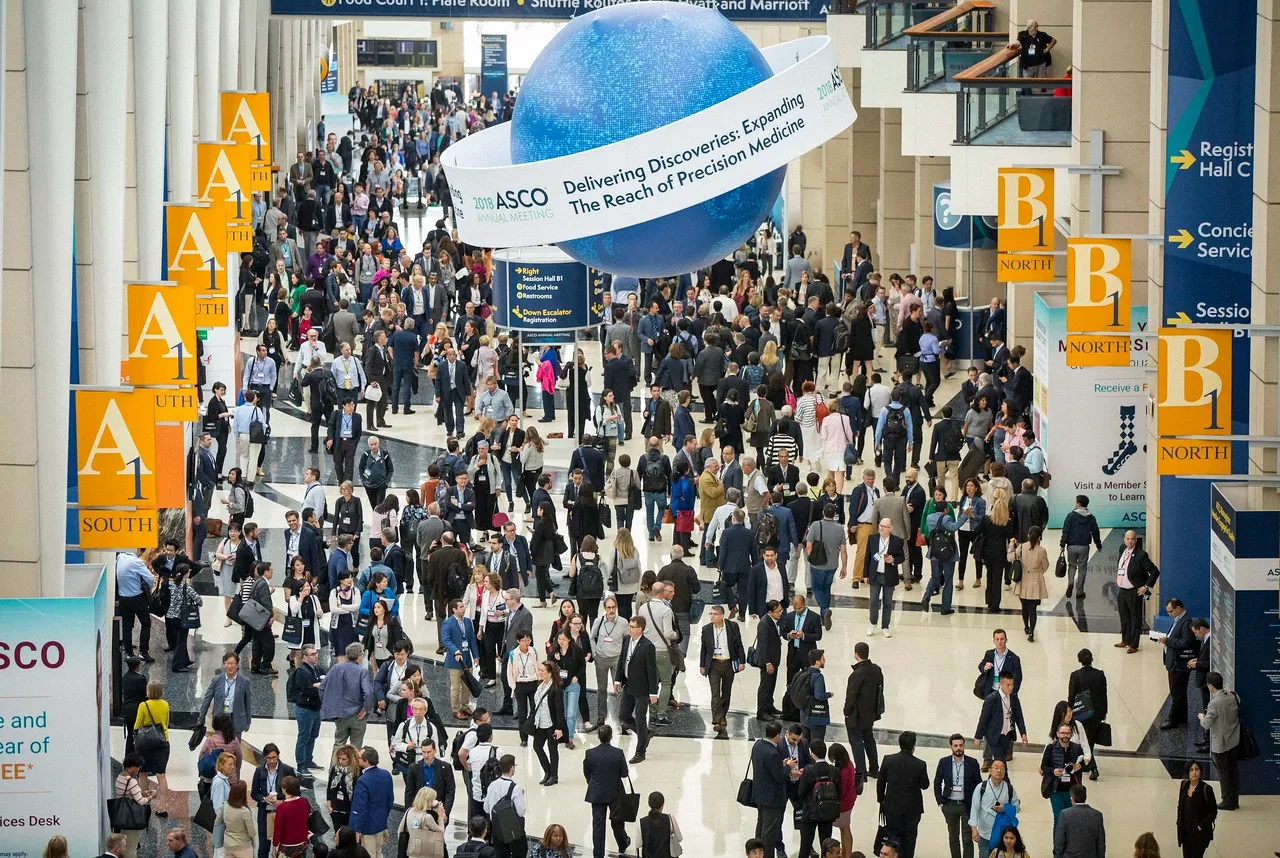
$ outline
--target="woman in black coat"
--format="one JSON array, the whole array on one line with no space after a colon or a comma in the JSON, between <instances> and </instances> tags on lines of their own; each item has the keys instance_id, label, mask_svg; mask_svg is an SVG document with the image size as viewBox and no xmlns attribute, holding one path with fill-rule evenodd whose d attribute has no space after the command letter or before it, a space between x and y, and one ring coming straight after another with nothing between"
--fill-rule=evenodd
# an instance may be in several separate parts
<instances>
[{"instance_id":1,"label":"woman in black coat","mask_svg":"<svg viewBox=\"0 0 1280 858\"><path fill-rule=\"evenodd\" d=\"M554 596L554 586L550 577L550 566L559 563L559 551L558 540L563 539L558 534L553 504L543 501L536 510L536 518L530 543L531 561L534 567L539 601L539 607L546 607L547 600Z\"/></svg>"},{"instance_id":2,"label":"woman in black coat","mask_svg":"<svg viewBox=\"0 0 1280 858\"><path fill-rule=\"evenodd\" d=\"M993 498L978 528L982 542L981 559L988 572L986 588L986 601L989 613L999 613L1001 600L1001 586L1008 563L1008 551L1016 533L1016 525L1006 498L999 496Z\"/></svg>"},{"instance_id":3,"label":"woman in black coat","mask_svg":"<svg viewBox=\"0 0 1280 858\"><path fill-rule=\"evenodd\" d=\"M852 377L855 362L860 365L859 374L869 377L871 373L875 355L874 329L871 317L873 308L871 304L857 306L852 320L846 364L847 371Z\"/></svg>"},{"instance_id":4,"label":"woman in black coat","mask_svg":"<svg viewBox=\"0 0 1280 858\"><path fill-rule=\"evenodd\" d=\"M1202 858L1213 838L1214 826L1218 809L1213 788L1202 779L1203 771L1199 762L1193 760L1188 766L1186 779L1182 780L1179 789L1176 822L1177 840L1183 851L1184 858Z\"/></svg>"},{"instance_id":5,"label":"woman in black coat","mask_svg":"<svg viewBox=\"0 0 1280 858\"><path fill-rule=\"evenodd\" d=\"M558 676L558 668L552 661L543 661L537 667L538 686L535 690L523 732L533 737L533 747L544 773L541 785L550 786L558 783L558 745L567 739L567 729L565 719L563 692Z\"/></svg>"},{"instance_id":6,"label":"woman in black coat","mask_svg":"<svg viewBox=\"0 0 1280 858\"><path fill-rule=\"evenodd\" d=\"M340 488L341 496L335 500L333 510L334 536L349 534L354 536L351 548L353 564L359 569L360 564L359 548L362 534L364 533L363 506L361 499L354 495L354 485L348 480L341 483Z\"/></svg>"},{"instance_id":7,"label":"woman in black coat","mask_svg":"<svg viewBox=\"0 0 1280 858\"><path fill-rule=\"evenodd\" d=\"M739 456L743 454L743 438L742 429L745 418L745 408L739 400L739 391L731 389L727 392L725 400L719 407L718 414L719 422L717 426L717 432L722 447L731 446Z\"/></svg>"},{"instance_id":8,"label":"woman in black coat","mask_svg":"<svg viewBox=\"0 0 1280 858\"><path fill-rule=\"evenodd\" d=\"M600 517L599 507L594 490L585 480L577 499L574 504L569 523L569 529L572 542L576 552L586 536L592 536L598 539L603 539L604 533Z\"/></svg>"},{"instance_id":9,"label":"woman in black coat","mask_svg":"<svg viewBox=\"0 0 1280 858\"><path fill-rule=\"evenodd\" d=\"M329 416L329 409L325 406L323 390L326 378L332 378L331 374L325 370L319 357L313 359L311 367L302 378L301 385L309 390L309 419L311 430L311 441L309 449L310 453L319 453L319 435L320 427L326 424Z\"/></svg>"}]
</instances>

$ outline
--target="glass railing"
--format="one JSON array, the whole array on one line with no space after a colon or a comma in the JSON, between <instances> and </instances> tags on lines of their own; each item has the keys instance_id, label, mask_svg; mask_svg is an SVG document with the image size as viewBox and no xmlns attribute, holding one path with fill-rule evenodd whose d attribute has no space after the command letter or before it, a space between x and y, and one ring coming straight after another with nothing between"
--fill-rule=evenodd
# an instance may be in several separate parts
<instances>
[{"instance_id":1,"label":"glass railing","mask_svg":"<svg viewBox=\"0 0 1280 858\"><path fill-rule=\"evenodd\" d=\"M1007 33L992 31L995 3L990 0L966 0L904 30L904 35L908 37L908 73L907 92L918 92L940 81L946 80L989 56L995 47L1007 43Z\"/></svg>"},{"instance_id":2,"label":"glass railing","mask_svg":"<svg viewBox=\"0 0 1280 858\"><path fill-rule=\"evenodd\" d=\"M1071 78L1020 78L1016 51L1003 48L953 77L960 88L957 94L956 143L988 145L1066 146L1071 144Z\"/></svg>"},{"instance_id":3,"label":"glass railing","mask_svg":"<svg viewBox=\"0 0 1280 858\"><path fill-rule=\"evenodd\" d=\"M926 21L941 12L954 7L954 3L935 0L866 0L859 7L859 11L866 16L866 49L873 50L888 47L893 43L901 41L900 47L906 49L904 33L907 28Z\"/></svg>"}]
</instances>

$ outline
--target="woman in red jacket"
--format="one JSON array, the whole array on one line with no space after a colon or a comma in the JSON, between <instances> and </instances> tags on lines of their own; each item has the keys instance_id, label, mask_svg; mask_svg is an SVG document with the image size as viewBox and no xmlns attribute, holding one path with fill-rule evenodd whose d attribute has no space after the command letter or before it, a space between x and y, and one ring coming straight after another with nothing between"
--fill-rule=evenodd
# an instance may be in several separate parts
<instances>
[{"instance_id":1,"label":"woman in red jacket","mask_svg":"<svg viewBox=\"0 0 1280 858\"><path fill-rule=\"evenodd\" d=\"M275 812L273 842L277 854L286 858L300 858L306 854L310 836L308 825L310 806L306 799L300 797L300 782L296 777L288 776L281 780L281 788L286 798L278 804Z\"/></svg>"}]
</instances>

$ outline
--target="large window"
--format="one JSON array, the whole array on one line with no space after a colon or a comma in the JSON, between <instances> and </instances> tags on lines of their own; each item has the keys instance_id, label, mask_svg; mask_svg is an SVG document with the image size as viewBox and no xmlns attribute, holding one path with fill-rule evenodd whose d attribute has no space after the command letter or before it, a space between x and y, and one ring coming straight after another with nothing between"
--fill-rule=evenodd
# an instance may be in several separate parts
<instances>
[{"instance_id":1,"label":"large window","mask_svg":"<svg viewBox=\"0 0 1280 858\"><path fill-rule=\"evenodd\" d=\"M433 40L361 39L356 41L356 57L358 66L434 68L438 68L438 42Z\"/></svg>"}]
</instances>

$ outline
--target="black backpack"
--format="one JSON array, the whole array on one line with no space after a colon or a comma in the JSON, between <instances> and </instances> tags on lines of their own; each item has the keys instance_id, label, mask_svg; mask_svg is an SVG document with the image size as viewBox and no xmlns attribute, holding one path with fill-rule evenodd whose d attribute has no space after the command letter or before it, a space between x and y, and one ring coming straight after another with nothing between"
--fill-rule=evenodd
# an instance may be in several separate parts
<instances>
[{"instance_id":1,"label":"black backpack","mask_svg":"<svg viewBox=\"0 0 1280 858\"><path fill-rule=\"evenodd\" d=\"M524 818L519 814L512 797L516 784L512 782L505 795L494 804L490 817L491 821L491 836L494 841L505 845L525 840L525 831Z\"/></svg>"},{"instance_id":2,"label":"black backpack","mask_svg":"<svg viewBox=\"0 0 1280 858\"><path fill-rule=\"evenodd\" d=\"M777 516L767 511L763 511L760 516L755 531L757 544L763 547L770 546L776 548L779 544L779 526Z\"/></svg>"},{"instance_id":3,"label":"black backpack","mask_svg":"<svg viewBox=\"0 0 1280 858\"><path fill-rule=\"evenodd\" d=\"M460 758L460 752L467 736L476 733L476 728L471 728L465 731L456 732L451 748L451 758L454 770L464 771Z\"/></svg>"},{"instance_id":4,"label":"black backpack","mask_svg":"<svg viewBox=\"0 0 1280 858\"><path fill-rule=\"evenodd\" d=\"M501 769L496 748L490 748L491 753L490 756L481 767L479 773L482 791L482 795L487 793L490 785L501 776Z\"/></svg>"},{"instance_id":5,"label":"black backpack","mask_svg":"<svg viewBox=\"0 0 1280 858\"><path fill-rule=\"evenodd\" d=\"M842 354L848 350L850 337L850 326L848 322L842 319L837 325L835 329L834 348L836 354Z\"/></svg>"},{"instance_id":6,"label":"black backpack","mask_svg":"<svg viewBox=\"0 0 1280 858\"><path fill-rule=\"evenodd\" d=\"M584 561L577 571L577 595L584 599L598 599L603 597L605 592L605 584L602 572L597 561Z\"/></svg>"},{"instance_id":7,"label":"black backpack","mask_svg":"<svg viewBox=\"0 0 1280 858\"><path fill-rule=\"evenodd\" d=\"M931 530L929 537L929 556L939 562L946 563L953 561L958 553L955 539L953 534L941 526L941 518L939 524Z\"/></svg>"},{"instance_id":8,"label":"black backpack","mask_svg":"<svg viewBox=\"0 0 1280 858\"><path fill-rule=\"evenodd\" d=\"M322 412L327 413L336 407L338 403L338 389L336 380L330 372L324 372L319 386L321 399Z\"/></svg>"},{"instance_id":9,"label":"black backpack","mask_svg":"<svg viewBox=\"0 0 1280 858\"><path fill-rule=\"evenodd\" d=\"M255 509L253 492L249 487L244 487L244 516L246 520L252 518Z\"/></svg>"},{"instance_id":10,"label":"black backpack","mask_svg":"<svg viewBox=\"0 0 1280 858\"><path fill-rule=\"evenodd\" d=\"M445 585L446 595L450 600L463 598L470 580L466 569L462 563L456 561L449 566L446 576Z\"/></svg>"},{"instance_id":11,"label":"black backpack","mask_svg":"<svg viewBox=\"0 0 1280 858\"><path fill-rule=\"evenodd\" d=\"M812 702L812 668L807 668L797 673L789 685L787 691L787 697L799 710L804 711L808 709Z\"/></svg>"},{"instance_id":12,"label":"black backpack","mask_svg":"<svg viewBox=\"0 0 1280 858\"><path fill-rule=\"evenodd\" d=\"M641 464L641 477L643 490L647 492L661 492L666 490L666 475L663 470L661 457L653 458L646 455Z\"/></svg>"},{"instance_id":13,"label":"black backpack","mask_svg":"<svg viewBox=\"0 0 1280 858\"><path fill-rule=\"evenodd\" d=\"M886 406L885 426L882 435L882 440L902 440L907 438L907 420L905 407L897 408Z\"/></svg>"},{"instance_id":14,"label":"black backpack","mask_svg":"<svg viewBox=\"0 0 1280 858\"><path fill-rule=\"evenodd\" d=\"M840 815L839 788L829 774L817 775L807 800L806 815L809 821L821 823L831 823Z\"/></svg>"}]
</instances>

